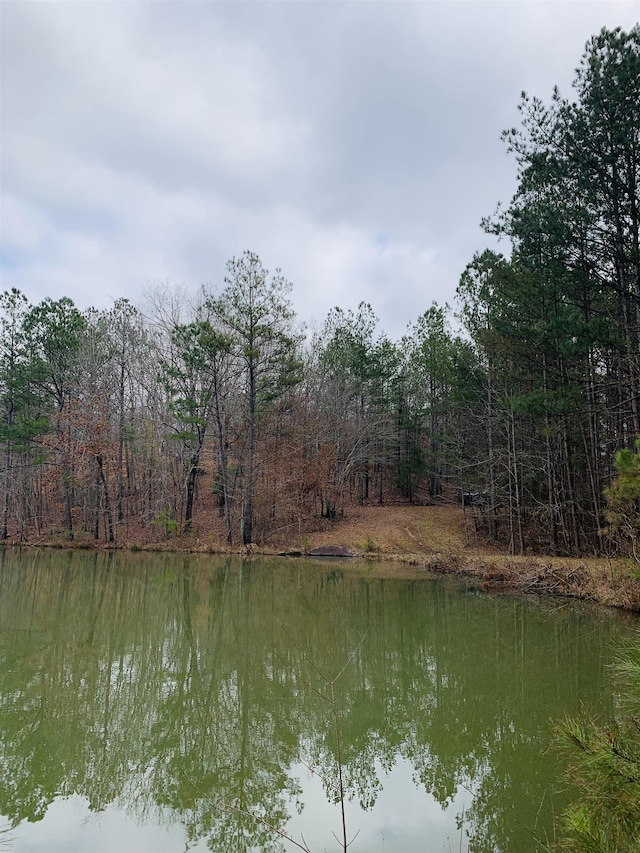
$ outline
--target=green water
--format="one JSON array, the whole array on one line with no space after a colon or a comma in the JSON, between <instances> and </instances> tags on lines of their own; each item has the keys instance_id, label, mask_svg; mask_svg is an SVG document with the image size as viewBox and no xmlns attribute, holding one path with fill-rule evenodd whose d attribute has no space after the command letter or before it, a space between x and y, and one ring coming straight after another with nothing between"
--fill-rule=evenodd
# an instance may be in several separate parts
<instances>
[{"instance_id":1,"label":"green water","mask_svg":"<svg viewBox=\"0 0 640 853\"><path fill-rule=\"evenodd\" d=\"M558 602L484 595L441 579L383 580L370 576L367 565L268 560L234 561L202 557L55 553L0 554L0 816L0 827L11 823L10 851L115 853L294 850L255 816L307 843L313 853L340 850L341 818L335 788L340 763L346 789L350 853L467 853L525 853L552 832L553 815L567 803L556 760L547 750L551 721L577 711L581 703L606 713L614 706L608 665L635 625L612 613ZM334 709L338 716L339 763Z\"/></svg>"}]
</instances>

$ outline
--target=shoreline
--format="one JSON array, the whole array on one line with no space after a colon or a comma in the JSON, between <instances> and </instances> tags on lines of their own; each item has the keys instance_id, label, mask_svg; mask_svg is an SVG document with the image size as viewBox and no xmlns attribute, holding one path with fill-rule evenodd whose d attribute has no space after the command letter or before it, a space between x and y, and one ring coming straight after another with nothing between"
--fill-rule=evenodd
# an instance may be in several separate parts
<instances>
[{"instance_id":1,"label":"shoreline","mask_svg":"<svg viewBox=\"0 0 640 853\"><path fill-rule=\"evenodd\" d=\"M492 554L444 552L425 553L408 551L394 553L360 550L345 554L313 555L298 549L285 550L267 546L226 548L165 542L136 545L105 543L42 541L0 543L1 550L56 550L132 554L185 554L234 557L248 559L259 558L304 559L341 563L347 567L355 562L367 562L377 577L419 577L425 574L463 577L476 582L479 589L488 593L532 594L590 602L640 615L640 566L636 567L627 559L549 557L545 556L517 556L498 553Z\"/></svg>"},{"instance_id":2,"label":"shoreline","mask_svg":"<svg viewBox=\"0 0 640 853\"><path fill-rule=\"evenodd\" d=\"M464 577L476 584L479 589L490 593L533 594L588 601L633 613L640 613L640 564L629 558L585 557L559 557L536 553L520 556L508 555L504 548L481 540L475 532L472 521L459 504L424 506L402 504L398 505L353 506L338 520L299 530L297 537L289 532L267 544L229 547L223 544L223 532L216 514L201 514L189 533L179 532L161 539L152 538L150 529L129 527L119 532L118 541L111 543L84 536L70 541L58 532L24 542L13 539L0 543L0 550L15 549L72 550L103 553L194 554L247 558L259 557L295 559L338 560L346 567L353 562L367 561L369 573L382 577L422 577L425 573Z\"/></svg>"}]
</instances>

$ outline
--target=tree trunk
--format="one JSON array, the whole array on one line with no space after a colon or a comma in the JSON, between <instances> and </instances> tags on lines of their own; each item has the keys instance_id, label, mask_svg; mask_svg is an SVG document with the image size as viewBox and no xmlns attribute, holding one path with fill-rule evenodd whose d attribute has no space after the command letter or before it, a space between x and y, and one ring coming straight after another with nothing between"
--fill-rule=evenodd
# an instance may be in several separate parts
<instances>
[{"instance_id":1,"label":"tree trunk","mask_svg":"<svg viewBox=\"0 0 640 853\"><path fill-rule=\"evenodd\" d=\"M96 457L96 462L98 467L99 477L102 487L105 504L105 511L107 523L108 539L109 542L114 542L114 529L113 518L106 479L104 472L103 461L102 455L98 454Z\"/></svg>"},{"instance_id":2,"label":"tree trunk","mask_svg":"<svg viewBox=\"0 0 640 853\"><path fill-rule=\"evenodd\" d=\"M191 457L189 470L187 474L186 485L185 523L185 528L189 529L192 523L194 499L198 470L200 454L200 449L198 452Z\"/></svg>"},{"instance_id":3,"label":"tree trunk","mask_svg":"<svg viewBox=\"0 0 640 853\"><path fill-rule=\"evenodd\" d=\"M252 359L249 364L249 424L248 447L248 464L246 494L243 510L242 527L242 540L245 545L251 544L253 531L253 515L254 481L255 425L256 399L256 387L255 368Z\"/></svg>"},{"instance_id":4,"label":"tree trunk","mask_svg":"<svg viewBox=\"0 0 640 853\"><path fill-rule=\"evenodd\" d=\"M2 529L0 537L4 542L8 537L8 525L10 502L10 492L12 480L12 449L10 439L7 439L5 451L5 464L4 487L2 523Z\"/></svg>"}]
</instances>

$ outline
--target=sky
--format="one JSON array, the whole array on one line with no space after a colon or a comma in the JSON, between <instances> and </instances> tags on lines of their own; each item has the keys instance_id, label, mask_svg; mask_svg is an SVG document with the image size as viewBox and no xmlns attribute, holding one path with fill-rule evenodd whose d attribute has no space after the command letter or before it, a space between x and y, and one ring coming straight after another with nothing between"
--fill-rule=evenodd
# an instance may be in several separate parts
<instances>
[{"instance_id":1,"label":"sky","mask_svg":"<svg viewBox=\"0 0 640 853\"><path fill-rule=\"evenodd\" d=\"M106 308L123 296L138 304L150 288L221 289L229 259L251 249L271 272L278 268L293 285L291 298L298 317L310 328L321 326L330 308L356 309L361 300L370 303L385 333L397 340L433 302L453 304L459 277L475 253L489 247L508 253L510 249L482 231L480 220L511 199L516 187L516 164L500 137L503 129L518 125L518 105L523 89L549 103L554 84L567 96L586 41L604 26L630 28L640 20L640 0L438 0L349 0L255 0L107 0L0 0L0 290L18 287L32 302L69 296L79 308Z\"/></svg>"}]
</instances>

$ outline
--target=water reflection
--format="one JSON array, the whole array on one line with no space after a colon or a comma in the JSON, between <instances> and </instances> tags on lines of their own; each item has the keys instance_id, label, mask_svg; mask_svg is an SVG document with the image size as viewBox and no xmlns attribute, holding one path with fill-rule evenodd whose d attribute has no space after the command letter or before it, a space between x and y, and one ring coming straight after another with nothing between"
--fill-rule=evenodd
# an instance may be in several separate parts
<instances>
[{"instance_id":1,"label":"water reflection","mask_svg":"<svg viewBox=\"0 0 640 853\"><path fill-rule=\"evenodd\" d=\"M0 811L14 824L41 820L59 797L83 796L94 814L115 807L144 822L183 824L188 845L203 839L210 850L239 852L289 850L256 815L272 826L303 828L310 791L305 765L314 769L330 802L336 799L336 746L327 684L358 649L335 686L347 794L360 807L352 811L353 831L363 825L400 767L409 769L419 795L450 810L450 832L462 825L470 851L516 853L534 848L533 835L550 832L556 774L552 757L543 753L549 719L575 712L580 701L607 707L609 682L605 667L626 625L615 617L542 602L491 598L466 592L439 580L385 581L306 562L225 561L199 557L3 553L0 575ZM337 849L331 834L336 825L324 826L323 849ZM445 834L425 849L444 850Z\"/></svg>"}]
</instances>

